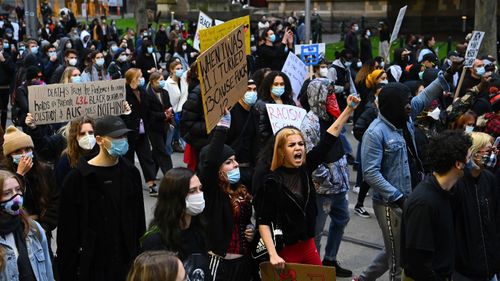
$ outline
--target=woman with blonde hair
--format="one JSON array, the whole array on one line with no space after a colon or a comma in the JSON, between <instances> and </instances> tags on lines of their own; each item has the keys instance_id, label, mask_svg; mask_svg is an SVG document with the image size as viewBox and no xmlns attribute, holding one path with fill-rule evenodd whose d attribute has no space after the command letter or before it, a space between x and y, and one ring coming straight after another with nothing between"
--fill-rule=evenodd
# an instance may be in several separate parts
<instances>
[{"instance_id":1,"label":"woman with blonde hair","mask_svg":"<svg viewBox=\"0 0 500 281\"><path fill-rule=\"evenodd\" d=\"M47 239L43 228L35 221L29 217L23 206L23 201L25 188L19 178L14 174L5 170L0 170L0 279L1 281L32 280L54 280L51 261Z\"/></svg>"},{"instance_id":2,"label":"woman with blonde hair","mask_svg":"<svg viewBox=\"0 0 500 281\"><path fill-rule=\"evenodd\" d=\"M186 279L186 273L182 263L172 252L164 251L149 251L141 254L136 258L131 268L127 278L127 281L185 281Z\"/></svg>"},{"instance_id":3,"label":"woman with blonde hair","mask_svg":"<svg viewBox=\"0 0 500 281\"><path fill-rule=\"evenodd\" d=\"M67 66L69 67L66 67L61 77L60 83L64 84L73 83L82 83L81 76L80 77L81 74L78 68L71 66Z\"/></svg>"},{"instance_id":4,"label":"woman with blonde hair","mask_svg":"<svg viewBox=\"0 0 500 281\"><path fill-rule=\"evenodd\" d=\"M319 265L323 265L314 242L316 217L317 213L315 188L310 175L325 159L330 148L337 142L343 126L359 103L359 99L350 95L347 100L348 105L335 122L327 129L326 133L316 146L309 151L306 158L305 140L300 130L287 127L277 133L271 167L272 173L266 177L265 183L257 196L258 201L255 203L258 228L260 234L269 254L271 264L279 269L283 269L286 262ZM273 231L278 228L282 230L282 243L273 244Z\"/></svg>"}]
</instances>

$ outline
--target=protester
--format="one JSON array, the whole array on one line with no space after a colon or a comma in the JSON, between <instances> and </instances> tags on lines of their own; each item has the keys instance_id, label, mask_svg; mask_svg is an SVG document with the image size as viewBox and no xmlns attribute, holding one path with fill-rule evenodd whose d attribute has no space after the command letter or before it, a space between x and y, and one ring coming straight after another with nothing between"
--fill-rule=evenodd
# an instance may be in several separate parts
<instances>
[{"instance_id":1,"label":"protester","mask_svg":"<svg viewBox=\"0 0 500 281\"><path fill-rule=\"evenodd\" d=\"M149 75L157 71L161 72L161 68L159 65L159 57L157 57L157 53L154 52L154 48L150 40L144 40L141 46L141 51L136 60L136 67L141 70L145 80L149 82Z\"/></svg>"},{"instance_id":2,"label":"protester","mask_svg":"<svg viewBox=\"0 0 500 281\"><path fill-rule=\"evenodd\" d=\"M105 61L103 53L97 51L93 51L89 56L92 61L92 63L87 66L82 73L81 78L82 82L97 81L110 80L109 73L107 72L107 68L105 64Z\"/></svg>"},{"instance_id":3,"label":"protester","mask_svg":"<svg viewBox=\"0 0 500 281\"><path fill-rule=\"evenodd\" d=\"M173 253L165 251L152 251L143 253L136 258L128 274L127 281L155 281L159 280L166 281L185 281L187 276L183 266L179 259ZM203 279L194 279L198 281Z\"/></svg>"},{"instance_id":4,"label":"protester","mask_svg":"<svg viewBox=\"0 0 500 281\"><path fill-rule=\"evenodd\" d=\"M58 83L61 79L62 75L67 66L77 67L78 61L78 54L76 50L72 49L67 49L64 54L64 63L58 66L54 71L54 72L50 78L50 84Z\"/></svg>"},{"instance_id":5,"label":"protester","mask_svg":"<svg viewBox=\"0 0 500 281\"><path fill-rule=\"evenodd\" d=\"M3 43L0 47L0 106L1 114L0 121L1 126L4 131L6 127L8 107L10 92L10 86L15 76L15 67L14 60L10 51L10 45L8 41L3 41Z\"/></svg>"},{"instance_id":6,"label":"protester","mask_svg":"<svg viewBox=\"0 0 500 281\"><path fill-rule=\"evenodd\" d=\"M29 217L28 213L23 207L24 192L26 191L22 181L14 174L4 170L0 170L0 184L1 188L0 207L0 280L54 280L48 242L44 230L39 223Z\"/></svg>"},{"instance_id":7,"label":"protester","mask_svg":"<svg viewBox=\"0 0 500 281\"><path fill-rule=\"evenodd\" d=\"M178 167L168 171L165 175L160 185L158 200L155 207L154 216L148 231L142 239L142 251L164 250L168 250L176 252L178 257L183 261L187 274L191 280L197 280L202 274L207 281L209 278L207 247L205 230L200 218L205 206L205 201L203 197L202 185L198 177L190 169Z\"/></svg>"},{"instance_id":8,"label":"protester","mask_svg":"<svg viewBox=\"0 0 500 281\"><path fill-rule=\"evenodd\" d=\"M58 82L63 84L74 83L82 83L81 73L78 68L70 66L69 66L65 68L63 74L62 72L61 80Z\"/></svg>"},{"instance_id":9,"label":"protester","mask_svg":"<svg viewBox=\"0 0 500 281\"><path fill-rule=\"evenodd\" d=\"M96 142L99 146L99 154L90 160L81 159L76 168L72 170L65 180L61 191L60 218L57 235L58 248L57 252L59 267L60 280L125 280L130 265L138 253L139 249L139 240L145 231L145 215L140 174L136 167L122 158L128 149L127 133L131 131L119 117L107 116L96 120L94 131Z\"/></svg>"},{"instance_id":10,"label":"protester","mask_svg":"<svg viewBox=\"0 0 500 281\"><path fill-rule=\"evenodd\" d=\"M116 52L114 56L114 60L110 63L107 70L112 80L123 78L124 78L125 74L131 67L129 60L129 52L131 52L127 49L123 49L119 48Z\"/></svg>"},{"instance_id":11,"label":"protester","mask_svg":"<svg viewBox=\"0 0 500 281\"><path fill-rule=\"evenodd\" d=\"M362 63L364 63L368 60L372 59L373 58L372 53L372 46L370 38L371 38L371 31L369 28L365 28L362 33L362 35L360 45L360 57L359 57Z\"/></svg>"},{"instance_id":12,"label":"protester","mask_svg":"<svg viewBox=\"0 0 500 281\"><path fill-rule=\"evenodd\" d=\"M359 44L356 33L358 32L359 28L357 23L353 22L354 23L351 23L350 27L345 37L344 44L344 48L352 53L354 57L359 57Z\"/></svg>"},{"instance_id":13,"label":"protester","mask_svg":"<svg viewBox=\"0 0 500 281\"><path fill-rule=\"evenodd\" d=\"M278 44L276 44L277 36L272 28L268 28L262 32L262 40L264 40L264 43L258 47L258 55L259 61L258 63L261 68L269 68L275 71L281 71L283 64L284 64L289 51L292 51L293 47L293 42L294 36L292 31L288 29L285 32L281 42Z\"/></svg>"},{"instance_id":14,"label":"protester","mask_svg":"<svg viewBox=\"0 0 500 281\"><path fill-rule=\"evenodd\" d=\"M179 152L184 152L184 148L182 146L182 140L180 136L180 122L182 118L182 110L183 106L187 99L188 93L187 70L184 69L181 63L177 60L174 60L170 63L169 68L170 74L166 82L164 89L168 92L172 106L175 120L175 130L174 130L172 147L174 151Z\"/></svg>"}]
</instances>

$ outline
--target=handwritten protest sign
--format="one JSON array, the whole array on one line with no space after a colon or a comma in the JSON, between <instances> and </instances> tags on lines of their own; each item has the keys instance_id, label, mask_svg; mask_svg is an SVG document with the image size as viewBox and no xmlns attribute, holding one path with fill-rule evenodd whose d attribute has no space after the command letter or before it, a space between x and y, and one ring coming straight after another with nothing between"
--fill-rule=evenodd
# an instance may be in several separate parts
<instances>
[{"instance_id":1,"label":"handwritten protest sign","mask_svg":"<svg viewBox=\"0 0 500 281\"><path fill-rule=\"evenodd\" d=\"M399 33L403 18L404 18L407 7L407 5L400 9L392 34L391 33L390 44L392 44L397 38Z\"/></svg>"},{"instance_id":2,"label":"handwritten protest sign","mask_svg":"<svg viewBox=\"0 0 500 281\"><path fill-rule=\"evenodd\" d=\"M464 67L468 67L468 68L472 67L477 56L483 39L485 34L485 32L479 31L473 31L471 39L469 42L466 52L465 57Z\"/></svg>"},{"instance_id":3,"label":"handwritten protest sign","mask_svg":"<svg viewBox=\"0 0 500 281\"><path fill-rule=\"evenodd\" d=\"M290 52L283 66L282 71L284 73L289 77L292 87L294 94L294 99L296 100L302 86L308 75L308 71L307 67L303 61L294 54Z\"/></svg>"},{"instance_id":4,"label":"handwritten protest sign","mask_svg":"<svg viewBox=\"0 0 500 281\"><path fill-rule=\"evenodd\" d=\"M224 114L225 107L231 108L244 94L246 91L248 81L247 74L247 62L245 52L246 43L245 45L244 26L239 26L224 37L218 42L202 53L197 60L198 72L203 100L203 106L207 131L208 134L213 129Z\"/></svg>"},{"instance_id":5,"label":"handwritten protest sign","mask_svg":"<svg viewBox=\"0 0 500 281\"><path fill-rule=\"evenodd\" d=\"M273 132L274 135L282 128L286 126L293 126L300 129L303 120L307 113L304 109L294 106L290 105L276 104L266 104L267 111Z\"/></svg>"},{"instance_id":6,"label":"handwritten protest sign","mask_svg":"<svg viewBox=\"0 0 500 281\"><path fill-rule=\"evenodd\" d=\"M200 30L210 28L212 25L212 19L204 13L200 11L199 14L197 28L195 35L195 37L193 43L193 48L197 49L195 50L200 50Z\"/></svg>"},{"instance_id":7,"label":"handwritten protest sign","mask_svg":"<svg viewBox=\"0 0 500 281\"><path fill-rule=\"evenodd\" d=\"M70 121L82 116L86 116L99 117L109 115L121 115L123 112L123 103L125 100L125 79L118 80L89 82L89 83L54 84L41 86L28 86L29 111L33 116L37 125L65 122Z\"/></svg>"},{"instance_id":8,"label":"handwritten protest sign","mask_svg":"<svg viewBox=\"0 0 500 281\"><path fill-rule=\"evenodd\" d=\"M245 51L247 55L251 55L250 46L250 16L246 16L238 18L232 20L210 28L206 29L200 30L200 51L203 52L212 46L236 28L243 25L245 33L244 34L246 45Z\"/></svg>"},{"instance_id":9,"label":"handwritten protest sign","mask_svg":"<svg viewBox=\"0 0 500 281\"><path fill-rule=\"evenodd\" d=\"M319 61L321 58L325 58L325 53L326 47L325 43L320 43L316 44L312 44L296 45L295 48L295 54L299 57L300 57L302 61L308 65L316 65Z\"/></svg>"},{"instance_id":10,"label":"handwritten protest sign","mask_svg":"<svg viewBox=\"0 0 500 281\"><path fill-rule=\"evenodd\" d=\"M302 264L286 263L284 270L276 270L269 262L265 262L260 264L260 268L262 277L262 281L305 281L303 280L312 281L336 281L335 267L308 265Z\"/></svg>"}]
</instances>

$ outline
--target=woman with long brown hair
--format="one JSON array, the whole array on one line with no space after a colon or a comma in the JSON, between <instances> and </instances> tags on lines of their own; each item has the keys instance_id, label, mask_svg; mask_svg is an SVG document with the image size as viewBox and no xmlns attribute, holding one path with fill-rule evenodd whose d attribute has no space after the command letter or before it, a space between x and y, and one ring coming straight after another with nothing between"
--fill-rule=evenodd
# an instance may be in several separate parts
<instances>
[{"instance_id":1,"label":"woman with long brown hair","mask_svg":"<svg viewBox=\"0 0 500 281\"><path fill-rule=\"evenodd\" d=\"M152 251L148 252L144 252L136 258L128 275L127 281L184 281L186 280L186 273L180 260L176 257L174 253L166 251Z\"/></svg>"}]
</instances>

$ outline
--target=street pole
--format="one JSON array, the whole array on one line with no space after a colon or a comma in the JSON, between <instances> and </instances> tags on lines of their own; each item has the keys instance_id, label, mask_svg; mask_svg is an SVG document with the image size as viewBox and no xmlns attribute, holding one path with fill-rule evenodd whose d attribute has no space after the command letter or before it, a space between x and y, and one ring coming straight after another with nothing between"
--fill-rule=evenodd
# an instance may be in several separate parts
<instances>
[{"instance_id":1,"label":"street pole","mask_svg":"<svg viewBox=\"0 0 500 281\"><path fill-rule=\"evenodd\" d=\"M30 1L24 1L25 13L26 31L28 38L38 39L38 35L37 31L38 27L37 10L38 1L34 0Z\"/></svg>"},{"instance_id":2,"label":"street pole","mask_svg":"<svg viewBox=\"0 0 500 281\"><path fill-rule=\"evenodd\" d=\"M306 44L310 41L311 37L311 0L305 0L305 29L304 44Z\"/></svg>"}]
</instances>

